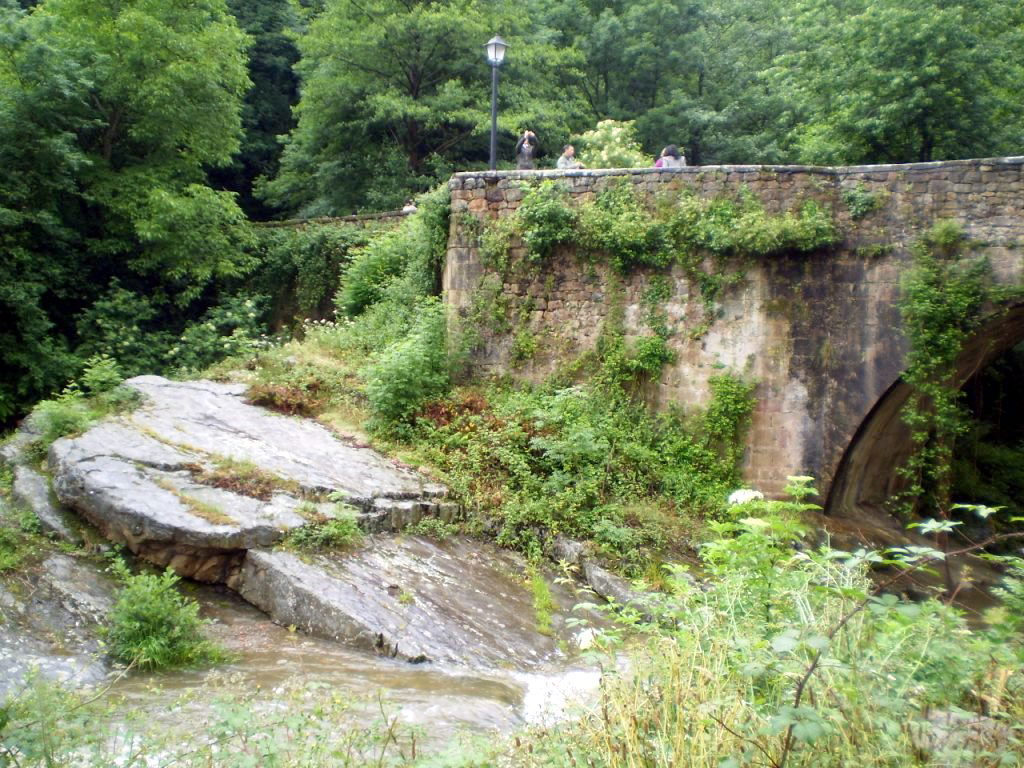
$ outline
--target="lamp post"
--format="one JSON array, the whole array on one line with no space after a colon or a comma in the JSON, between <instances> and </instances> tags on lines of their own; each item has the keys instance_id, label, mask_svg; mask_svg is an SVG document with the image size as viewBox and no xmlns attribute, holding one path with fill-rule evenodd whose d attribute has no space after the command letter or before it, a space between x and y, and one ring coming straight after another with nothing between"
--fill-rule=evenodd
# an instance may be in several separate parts
<instances>
[{"instance_id":1,"label":"lamp post","mask_svg":"<svg viewBox=\"0 0 1024 768\"><path fill-rule=\"evenodd\" d=\"M491 128L490 141L490 157L489 166L490 170L496 170L497 154L497 106L498 70L503 61L508 44L500 37L496 35L485 44L487 59L492 68Z\"/></svg>"}]
</instances>

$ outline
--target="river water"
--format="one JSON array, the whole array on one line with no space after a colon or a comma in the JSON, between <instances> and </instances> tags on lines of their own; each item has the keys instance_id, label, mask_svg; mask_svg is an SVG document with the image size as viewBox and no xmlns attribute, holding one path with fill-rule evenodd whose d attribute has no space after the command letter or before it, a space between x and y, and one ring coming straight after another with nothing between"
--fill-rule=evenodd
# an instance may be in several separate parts
<instances>
[{"instance_id":1,"label":"river water","mask_svg":"<svg viewBox=\"0 0 1024 768\"><path fill-rule=\"evenodd\" d=\"M506 733L522 725L549 723L563 716L573 705L595 699L602 672L596 661L579 657L529 671L513 669L480 670L454 665L409 663L377 656L275 625L265 615L225 589L197 585L195 593L215 639L235 655L232 661L212 669L155 674L133 673L116 682L110 693L122 700L116 709L140 715L147 724L181 728L182 712L188 712L189 729L207 725L211 703L219 694L253 694L255 706L273 707L291 690L313 684L349 700L347 714L355 725L381 719L381 712L419 730L424 746L444 746L462 734Z\"/></svg>"}]
</instances>

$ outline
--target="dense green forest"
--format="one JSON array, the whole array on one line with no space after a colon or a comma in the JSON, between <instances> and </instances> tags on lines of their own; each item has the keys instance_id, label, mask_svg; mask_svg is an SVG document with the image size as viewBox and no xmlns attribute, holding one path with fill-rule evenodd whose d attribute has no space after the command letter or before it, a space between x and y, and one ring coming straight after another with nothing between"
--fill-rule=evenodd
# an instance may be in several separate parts
<instances>
[{"instance_id":1,"label":"dense green forest","mask_svg":"<svg viewBox=\"0 0 1024 768\"><path fill-rule=\"evenodd\" d=\"M73 376L96 353L114 354L126 374L198 364L212 355L211 322L220 336L258 337L271 305L261 290L306 269L250 220L388 209L444 180L453 170L484 167L488 146L490 78L482 44L497 31L512 44L501 72L499 151L509 163L516 134L527 127L537 132L550 166L563 143L608 119L631 121L641 146L651 156L667 143L680 144L694 163L861 163L942 159L1019 153L1024 140L1024 10L1014 0L756 0L644 0L629 3L611 0L446 0L435 2L319 0L0 0L0 419L8 423ZM324 252L304 241L302 253Z\"/></svg>"}]
</instances>

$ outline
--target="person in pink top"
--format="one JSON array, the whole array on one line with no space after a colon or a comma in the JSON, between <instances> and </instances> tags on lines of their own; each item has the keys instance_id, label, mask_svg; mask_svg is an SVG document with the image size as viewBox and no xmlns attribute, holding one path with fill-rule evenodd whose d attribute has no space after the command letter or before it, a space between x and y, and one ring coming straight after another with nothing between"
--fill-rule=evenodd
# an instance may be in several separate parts
<instances>
[{"instance_id":1,"label":"person in pink top","mask_svg":"<svg viewBox=\"0 0 1024 768\"><path fill-rule=\"evenodd\" d=\"M687 163L684 155L682 155L676 145L668 145L663 149L661 154L655 162L655 167L660 168L673 168L686 167Z\"/></svg>"}]
</instances>

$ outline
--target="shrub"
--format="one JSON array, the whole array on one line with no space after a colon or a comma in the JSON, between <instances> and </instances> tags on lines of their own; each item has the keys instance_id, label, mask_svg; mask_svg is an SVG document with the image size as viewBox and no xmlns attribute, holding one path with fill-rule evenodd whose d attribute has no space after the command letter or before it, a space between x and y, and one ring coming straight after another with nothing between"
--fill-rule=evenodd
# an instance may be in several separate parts
<instances>
[{"instance_id":1,"label":"shrub","mask_svg":"<svg viewBox=\"0 0 1024 768\"><path fill-rule=\"evenodd\" d=\"M408 309L417 299L440 292L440 271L447 243L450 198L447 188L442 186L417 198L417 212L404 220L398 229L375 238L361 251L357 253L345 273L335 301L339 313L349 317L360 315L372 305L383 302Z\"/></svg>"},{"instance_id":2,"label":"shrub","mask_svg":"<svg viewBox=\"0 0 1024 768\"><path fill-rule=\"evenodd\" d=\"M205 622L198 617L198 603L180 594L176 586L181 579L169 568L162 573L132 573L122 560L114 560L111 568L121 583L121 589L103 633L111 655L120 661L145 669L158 669L190 666L219 661L224 658L224 652L203 636L202 628Z\"/></svg>"},{"instance_id":3,"label":"shrub","mask_svg":"<svg viewBox=\"0 0 1024 768\"><path fill-rule=\"evenodd\" d=\"M329 312L341 275L351 262L354 254L377 234L355 225L336 222L323 223L307 223L301 227L272 227L256 229L257 252L260 265L255 273L247 282L251 292L275 296L275 308L306 318L320 317Z\"/></svg>"},{"instance_id":4,"label":"shrub","mask_svg":"<svg viewBox=\"0 0 1024 768\"><path fill-rule=\"evenodd\" d=\"M377 427L386 429L410 420L415 411L428 400L444 393L450 383L446 347L446 319L445 308L439 301L431 300L420 304L420 318L408 336L389 347L367 371L367 394L372 416Z\"/></svg>"},{"instance_id":5,"label":"shrub","mask_svg":"<svg viewBox=\"0 0 1024 768\"><path fill-rule=\"evenodd\" d=\"M109 392L120 384L123 378L117 361L105 354L92 356L87 362L86 360L85 369L81 377L81 385L88 394L97 394Z\"/></svg>"},{"instance_id":6,"label":"shrub","mask_svg":"<svg viewBox=\"0 0 1024 768\"><path fill-rule=\"evenodd\" d=\"M791 547L804 534L792 520L769 516L715 525L718 536L700 550L707 581L697 589L681 568L669 568L669 595L649 597L646 619L627 609L618 615L622 626L629 628L634 649L637 629L649 639L629 663L629 675L607 677L602 684L599 706L555 727L518 735L516 745L527 742L528 765L568 764L576 753L601 766L657 765L835 767L854 765L1019 765L1024 752L1017 726L1023 712L1021 637L970 629L958 611L933 599L911 604L892 594L880 594L869 578L866 558L830 550ZM1020 607L1019 592L1003 606L1007 612ZM616 632L598 633L600 644L614 643Z\"/></svg>"},{"instance_id":7,"label":"shrub","mask_svg":"<svg viewBox=\"0 0 1024 768\"><path fill-rule=\"evenodd\" d=\"M184 371L199 371L224 358L249 353L266 346L265 326L263 319L267 298L262 296L229 296L208 310L200 320L187 326L176 344L165 353L167 363L177 369Z\"/></svg>"},{"instance_id":8,"label":"shrub","mask_svg":"<svg viewBox=\"0 0 1024 768\"><path fill-rule=\"evenodd\" d=\"M534 261L546 259L557 245L572 241L574 233L575 212L569 203L569 191L565 185L549 181L544 181L525 196L515 214L516 230L522 239L527 250L527 258Z\"/></svg>"},{"instance_id":9,"label":"shrub","mask_svg":"<svg viewBox=\"0 0 1024 768\"><path fill-rule=\"evenodd\" d=\"M576 141L582 148L580 159L587 168L623 168L653 166L653 159L643 152L637 140L633 121L604 120L597 123L596 128L579 136Z\"/></svg>"},{"instance_id":10,"label":"shrub","mask_svg":"<svg viewBox=\"0 0 1024 768\"><path fill-rule=\"evenodd\" d=\"M438 541L443 541L458 534L461 529L459 524L446 522L436 517L423 517L420 521L413 525L405 529L407 534L423 536Z\"/></svg>"}]
</instances>

